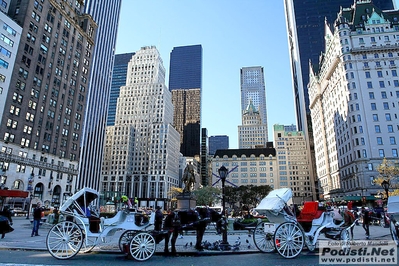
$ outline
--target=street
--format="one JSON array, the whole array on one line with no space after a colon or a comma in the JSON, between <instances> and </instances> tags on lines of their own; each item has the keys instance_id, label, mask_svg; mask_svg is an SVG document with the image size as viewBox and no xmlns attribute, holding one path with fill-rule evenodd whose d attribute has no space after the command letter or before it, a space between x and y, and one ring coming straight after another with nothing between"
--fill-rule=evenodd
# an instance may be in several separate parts
<instances>
[{"instance_id":1,"label":"street","mask_svg":"<svg viewBox=\"0 0 399 266\"><path fill-rule=\"evenodd\" d=\"M139 262L126 258L124 255L112 253L101 253L77 254L74 258L67 260L58 260L54 258L46 251L0 250L0 260L2 265L80 265L91 266L110 265L114 266L123 265L140 265L163 266L169 265L180 266L207 266L211 265L226 266L271 265L318 265L318 257L316 254L308 255L301 255L295 259L284 259L276 253L270 254L261 253L251 254L229 255L205 256L190 256L168 257L159 255L155 255L145 262Z\"/></svg>"}]
</instances>

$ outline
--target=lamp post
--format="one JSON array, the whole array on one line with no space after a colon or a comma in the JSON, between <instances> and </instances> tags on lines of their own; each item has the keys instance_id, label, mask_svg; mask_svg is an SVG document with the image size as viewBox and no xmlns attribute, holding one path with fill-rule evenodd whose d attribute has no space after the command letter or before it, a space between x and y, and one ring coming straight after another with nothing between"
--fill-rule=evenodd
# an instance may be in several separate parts
<instances>
[{"instance_id":1,"label":"lamp post","mask_svg":"<svg viewBox=\"0 0 399 266\"><path fill-rule=\"evenodd\" d=\"M386 193L387 200L388 200L389 194L389 188L390 184L389 181L385 180L381 183L381 185L385 191Z\"/></svg>"},{"instance_id":2,"label":"lamp post","mask_svg":"<svg viewBox=\"0 0 399 266\"><path fill-rule=\"evenodd\" d=\"M33 187L34 175L33 168L30 176L28 179L28 188L27 188L29 192L29 202L28 207L27 216L26 220L27 219L31 218L29 217L30 213L32 199L33 197L32 193Z\"/></svg>"},{"instance_id":3,"label":"lamp post","mask_svg":"<svg viewBox=\"0 0 399 266\"><path fill-rule=\"evenodd\" d=\"M224 166L223 166L218 169L219 176L222 182L222 209L223 213L224 225L222 237L222 242L220 246L222 250L228 250L229 248L229 244L227 240L227 222L225 204L225 181L227 177L228 173L228 169Z\"/></svg>"}]
</instances>

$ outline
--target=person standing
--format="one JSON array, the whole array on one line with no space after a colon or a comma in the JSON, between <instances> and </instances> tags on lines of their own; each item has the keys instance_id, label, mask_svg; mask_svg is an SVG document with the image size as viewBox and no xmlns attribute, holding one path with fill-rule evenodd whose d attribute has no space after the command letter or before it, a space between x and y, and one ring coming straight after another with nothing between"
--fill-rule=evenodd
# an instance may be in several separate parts
<instances>
[{"instance_id":1,"label":"person standing","mask_svg":"<svg viewBox=\"0 0 399 266\"><path fill-rule=\"evenodd\" d=\"M366 233L366 239L369 239L370 235L369 229L370 219L370 215L368 210L367 210L363 207L362 206L363 223L363 227Z\"/></svg>"},{"instance_id":2,"label":"person standing","mask_svg":"<svg viewBox=\"0 0 399 266\"><path fill-rule=\"evenodd\" d=\"M154 230L157 231L161 231L162 227L163 217L163 213L160 206L156 206L155 219Z\"/></svg>"},{"instance_id":3,"label":"person standing","mask_svg":"<svg viewBox=\"0 0 399 266\"><path fill-rule=\"evenodd\" d=\"M38 202L33 212L33 227L31 235L31 237L35 236L39 236L38 232L42 216L42 212L43 210L40 202Z\"/></svg>"},{"instance_id":4,"label":"person standing","mask_svg":"<svg viewBox=\"0 0 399 266\"><path fill-rule=\"evenodd\" d=\"M2 215L8 219L9 223L9 225L13 225L11 212L10 211L8 206L5 206L3 209ZM1 238L2 240L5 236L6 231L4 230L3 229Z\"/></svg>"}]
</instances>

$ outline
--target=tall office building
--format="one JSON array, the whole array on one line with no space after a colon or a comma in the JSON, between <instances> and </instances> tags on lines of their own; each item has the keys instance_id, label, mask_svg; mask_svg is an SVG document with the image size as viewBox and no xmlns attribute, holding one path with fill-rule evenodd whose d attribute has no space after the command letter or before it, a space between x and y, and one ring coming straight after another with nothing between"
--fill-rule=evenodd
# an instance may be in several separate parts
<instances>
[{"instance_id":1,"label":"tall office building","mask_svg":"<svg viewBox=\"0 0 399 266\"><path fill-rule=\"evenodd\" d=\"M214 155L218 149L229 149L229 137L226 135L217 135L215 136L210 136L209 139L209 155Z\"/></svg>"},{"instance_id":2,"label":"tall office building","mask_svg":"<svg viewBox=\"0 0 399 266\"><path fill-rule=\"evenodd\" d=\"M251 101L254 106L259 113L261 118L261 123L267 127L267 116L266 99L265 86L264 75L264 71L263 67L257 66L253 67L245 67L241 68L240 72L241 90L241 110L243 114L246 110ZM266 133L266 139L267 137L267 131Z\"/></svg>"},{"instance_id":3,"label":"tall office building","mask_svg":"<svg viewBox=\"0 0 399 266\"><path fill-rule=\"evenodd\" d=\"M206 128L202 128L201 141L201 150L200 163L201 173L200 171L201 177L201 181L200 181L203 186L207 186L209 183L209 167L208 146L208 132Z\"/></svg>"},{"instance_id":4,"label":"tall office building","mask_svg":"<svg viewBox=\"0 0 399 266\"><path fill-rule=\"evenodd\" d=\"M180 134L180 151L184 156L191 157L199 156L201 151L200 149L201 137L201 113L202 79L202 45L193 45L189 46L174 47L171 53L170 59L169 89L172 93L172 100L174 107L174 111L173 122L176 129Z\"/></svg>"},{"instance_id":5,"label":"tall office building","mask_svg":"<svg viewBox=\"0 0 399 266\"><path fill-rule=\"evenodd\" d=\"M98 29L95 42L99 45L94 45L93 57L93 61L87 88L88 92L87 102L85 111L79 168L79 174L75 189L79 189L85 187L90 187L99 191L100 185L101 170L103 155L103 151L105 140L105 133L111 84L118 24L122 0L115 0L111 1L105 0L85 0L85 13L90 14L98 26Z\"/></svg>"},{"instance_id":6,"label":"tall office building","mask_svg":"<svg viewBox=\"0 0 399 266\"><path fill-rule=\"evenodd\" d=\"M262 123L260 112L257 110L251 100L250 100L248 105L242 115L242 125L238 127L239 149L263 148L267 146L267 138L268 140L267 134L268 130L266 125Z\"/></svg>"},{"instance_id":7,"label":"tall office building","mask_svg":"<svg viewBox=\"0 0 399 266\"><path fill-rule=\"evenodd\" d=\"M336 17L337 13L339 12L341 7L349 7L356 1L352 0L284 0L290 57L295 107L298 130L303 131L307 133L310 122L309 112L309 101L307 85L309 80L309 60L316 64L321 53L324 49L325 45L324 34L324 21L326 20L331 26ZM386 10L394 9L393 0L373 0L374 4L381 9Z\"/></svg>"},{"instance_id":8,"label":"tall office building","mask_svg":"<svg viewBox=\"0 0 399 266\"><path fill-rule=\"evenodd\" d=\"M179 133L172 127L173 115L172 95L165 85L165 69L158 50L153 46L147 46L135 53L129 63L126 84L120 88L120 94L116 111L115 126L107 126L107 137L102 172L102 179L101 191L110 197L116 195L126 195L130 197L137 197L141 206L149 206L162 205L167 200L170 187L179 187Z\"/></svg>"},{"instance_id":9,"label":"tall office building","mask_svg":"<svg viewBox=\"0 0 399 266\"><path fill-rule=\"evenodd\" d=\"M117 104L117 100L120 94L120 87L126 85L127 70L128 64L134 54L135 53L127 53L123 54L119 54L115 55L115 60L112 75L112 80L111 87L109 104L108 109L107 126L115 125L115 117Z\"/></svg>"},{"instance_id":10,"label":"tall office building","mask_svg":"<svg viewBox=\"0 0 399 266\"><path fill-rule=\"evenodd\" d=\"M49 205L56 206L71 193L77 175L87 98L90 97L88 90L90 78L89 74L95 45L97 25L90 15L84 12L83 1L45 1L19 0L10 2L8 14L22 29L20 41L7 93L1 97L6 97L0 128L1 144L0 167L6 171L6 186L16 189L28 190L33 197ZM11 38L6 36L1 41L3 47L19 44L9 42ZM11 37L14 32L10 31Z\"/></svg>"},{"instance_id":11,"label":"tall office building","mask_svg":"<svg viewBox=\"0 0 399 266\"><path fill-rule=\"evenodd\" d=\"M384 158L396 162L399 156L398 151L398 114L399 80L398 75L399 55L399 23L399 11L382 11L370 1L365 0L343 9L339 12L332 29L326 24L325 40L327 40L325 51L318 62L319 67L314 67L311 71L309 87L309 94L312 123L314 128L317 174L325 197L337 200L361 200L361 196L367 196L366 200L375 201L375 195L381 190L381 186L375 184L374 179L380 175L377 170Z\"/></svg>"}]
</instances>

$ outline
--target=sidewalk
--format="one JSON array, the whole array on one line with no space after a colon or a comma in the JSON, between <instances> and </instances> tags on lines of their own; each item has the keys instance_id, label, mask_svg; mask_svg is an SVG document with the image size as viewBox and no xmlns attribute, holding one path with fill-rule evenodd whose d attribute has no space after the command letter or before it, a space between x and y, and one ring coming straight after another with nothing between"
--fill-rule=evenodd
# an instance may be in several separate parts
<instances>
[{"instance_id":1,"label":"sidewalk","mask_svg":"<svg viewBox=\"0 0 399 266\"><path fill-rule=\"evenodd\" d=\"M14 249L37 250L47 250L46 245L46 240L47 234L52 225L44 223L39 230L39 236L31 237L32 226L29 220L24 217L13 217L13 225L14 231L5 235L5 239L0 239L0 249ZM178 253L190 254L217 255L221 253L247 253L260 252L253 242L253 235L246 230L232 231L228 235L228 242L232 245L240 242L238 249L229 251L217 251L211 250L197 251L194 247L196 239L195 232L189 232L182 237L177 238L176 247ZM97 245L93 250L100 252L120 252L118 244L121 231L110 237L106 237L104 242ZM370 225L370 240L391 240L390 229L375 225ZM217 235L214 230L210 230L205 233L203 240L213 243L222 239L222 235ZM354 240L365 240L365 232L361 225L354 227ZM164 240L156 246L156 254L162 254L164 249ZM326 240L325 235L320 235L318 239L322 240Z\"/></svg>"}]
</instances>

